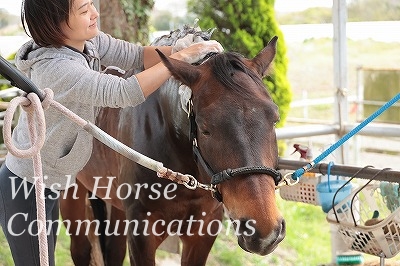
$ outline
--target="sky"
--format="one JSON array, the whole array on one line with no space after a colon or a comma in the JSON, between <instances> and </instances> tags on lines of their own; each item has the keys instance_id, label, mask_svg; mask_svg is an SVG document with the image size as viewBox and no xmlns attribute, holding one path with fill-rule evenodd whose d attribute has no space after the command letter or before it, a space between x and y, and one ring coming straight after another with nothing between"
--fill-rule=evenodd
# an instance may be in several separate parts
<instances>
[{"instance_id":1,"label":"sky","mask_svg":"<svg viewBox=\"0 0 400 266\"><path fill-rule=\"evenodd\" d=\"M310 7L320 6L325 7L332 7L333 0L275 0L275 7L276 11L283 12L287 12L298 11L306 9ZM21 0L0 0L0 8L6 9L9 13L13 14L18 15L20 14ZM168 7L174 6L166 3L173 2L173 0L156 0L155 5L163 9L164 6L170 6Z\"/></svg>"}]
</instances>

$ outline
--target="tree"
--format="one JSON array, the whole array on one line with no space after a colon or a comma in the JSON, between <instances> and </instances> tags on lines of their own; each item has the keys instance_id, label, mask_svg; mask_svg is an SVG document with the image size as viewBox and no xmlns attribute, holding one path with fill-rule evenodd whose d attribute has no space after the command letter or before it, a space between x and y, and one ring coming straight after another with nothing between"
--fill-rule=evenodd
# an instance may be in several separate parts
<instances>
[{"instance_id":1,"label":"tree","mask_svg":"<svg viewBox=\"0 0 400 266\"><path fill-rule=\"evenodd\" d=\"M166 31L171 30L171 29L170 25L173 20L173 16L171 12L166 10L161 10L163 11L155 12L154 12L152 17L150 21L151 21L151 25L157 30L162 31Z\"/></svg>"},{"instance_id":2,"label":"tree","mask_svg":"<svg viewBox=\"0 0 400 266\"><path fill-rule=\"evenodd\" d=\"M9 13L6 9L2 8L0 8L0 29L4 28L8 26L16 24L20 22L20 20L19 16L13 15Z\"/></svg>"},{"instance_id":3,"label":"tree","mask_svg":"<svg viewBox=\"0 0 400 266\"><path fill-rule=\"evenodd\" d=\"M193 25L195 21L196 18L191 14L185 14L185 16L176 16L173 14L168 10L162 10L158 11L154 11L152 14L150 21L150 25L154 27L155 30L162 31L171 31L183 26L184 25Z\"/></svg>"},{"instance_id":4,"label":"tree","mask_svg":"<svg viewBox=\"0 0 400 266\"><path fill-rule=\"evenodd\" d=\"M154 5L154 0L110 0L106 1L100 1L100 15L101 30L112 35L112 36L132 42L138 42L144 44L148 44L149 40L149 25L148 25L150 13Z\"/></svg>"},{"instance_id":5,"label":"tree","mask_svg":"<svg viewBox=\"0 0 400 266\"><path fill-rule=\"evenodd\" d=\"M6 10L2 8L0 8L0 28L1 28L5 27L9 25L8 16L9 16Z\"/></svg>"},{"instance_id":6,"label":"tree","mask_svg":"<svg viewBox=\"0 0 400 266\"><path fill-rule=\"evenodd\" d=\"M348 21L394 21L400 19L400 2L397 0L352 0L348 5Z\"/></svg>"},{"instance_id":7,"label":"tree","mask_svg":"<svg viewBox=\"0 0 400 266\"><path fill-rule=\"evenodd\" d=\"M347 2L347 19L349 22L370 21L396 21L400 20L400 1L396 0L352 0ZM332 16L332 8L316 7L314 8L310 8L302 11L278 14L278 21L282 24L300 24L323 23L330 23Z\"/></svg>"},{"instance_id":8,"label":"tree","mask_svg":"<svg viewBox=\"0 0 400 266\"><path fill-rule=\"evenodd\" d=\"M309 8L303 11L277 14L277 18L278 22L282 25L297 24L311 24L328 23L332 23L332 8L320 7L315 7L313 8Z\"/></svg>"},{"instance_id":9,"label":"tree","mask_svg":"<svg viewBox=\"0 0 400 266\"><path fill-rule=\"evenodd\" d=\"M289 82L287 78L287 66L286 47L282 33L279 29L275 18L274 7L274 0L232 0L228 1L222 0L189 0L188 5L188 10L198 15L200 19L199 24L203 29L214 28L218 29L214 33L213 38L217 40L224 46L226 50L236 51L247 57L253 57L263 48L264 48L273 36L278 36L277 53L275 59L272 73L263 80L265 82L276 104L279 106L281 119L278 126L283 126L287 116L292 96Z\"/></svg>"}]
</instances>

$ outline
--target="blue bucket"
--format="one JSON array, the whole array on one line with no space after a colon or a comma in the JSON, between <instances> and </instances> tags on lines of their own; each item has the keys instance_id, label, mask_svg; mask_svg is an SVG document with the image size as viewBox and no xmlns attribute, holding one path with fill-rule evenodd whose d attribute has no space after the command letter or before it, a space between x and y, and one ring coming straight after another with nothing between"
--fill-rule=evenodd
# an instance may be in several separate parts
<instances>
[{"instance_id":1,"label":"blue bucket","mask_svg":"<svg viewBox=\"0 0 400 266\"><path fill-rule=\"evenodd\" d=\"M346 197L351 194L352 186L350 183L346 184L342 189L341 187L347 182L344 180L327 180L329 181L319 183L317 186L318 195L319 201L324 212L327 213L331 210L333 206L334 206L344 199ZM332 206L332 204L334 196L337 191L337 194L334 202Z\"/></svg>"},{"instance_id":2,"label":"blue bucket","mask_svg":"<svg viewBox=\"0 0 400 266\"><path fill-rule=\"evenodd\" d=\"M338 178L338 176L336 180L330 180L330 169L333 164L331 161L328 165L327 177L327 181L322 182L317 185L316 189L317 189L319 201L324 212L327 213L337 204L349 195L351 194L352 189L352 185L349 183L345 185L346 180L342 180ZM336 193L335 201L333 203L333 200Z\"/></svg>"}]
</instances>

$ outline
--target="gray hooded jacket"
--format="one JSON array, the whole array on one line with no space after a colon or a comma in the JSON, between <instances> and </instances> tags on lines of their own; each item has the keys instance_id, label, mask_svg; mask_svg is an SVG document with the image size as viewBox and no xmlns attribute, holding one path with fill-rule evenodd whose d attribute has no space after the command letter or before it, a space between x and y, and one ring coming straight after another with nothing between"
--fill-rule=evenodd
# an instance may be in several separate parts
<instances>
[{"instance_id":1,"label":"gray hooded jacket","mask_svg":"<svg viewBox=\"0 0 400 266\"><path fill-rule=\"evenodd\" d=\"M94 123L97 107L124 107L137 105L145 100L143 93L135 76L125 79L106 74L100 72L100 65L107 66L115 66L127 70L133 68L143 71L143 47L119 40L101 32L97 37L86 42L84 54L67 47L55 48L37 46L32 40L23 45L17 53L16 62L17 68L26 74L39 89L49 88L54 91L54 100L60 103L82 118ZM84 167L90 157L92 149L92 136L52 107L45 111L46 129L46 140L41 152L45 187L61 190L65 189L68 183L74 182L76 174ZM33 164L32 159L24 159L16 157L9 153L6 158L6 165L14 174L31 182L34 182ZM13 141L17 148L26 149L31 146L29 137L26 113L22 111L17 125L13 131Z\"/></svg>"}]
</instances>

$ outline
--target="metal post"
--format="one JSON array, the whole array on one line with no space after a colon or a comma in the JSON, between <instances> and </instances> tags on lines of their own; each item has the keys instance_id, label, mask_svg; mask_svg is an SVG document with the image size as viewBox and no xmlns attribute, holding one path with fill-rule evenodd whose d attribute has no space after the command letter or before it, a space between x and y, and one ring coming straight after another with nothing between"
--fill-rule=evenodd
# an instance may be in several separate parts
<instances>
[{"instance_id":1,"label":"metal post","mask_svg":"<svg viewBox=\"0 0 400 266\"><path fill-rule=\"evenodd\" d=\"M344 135L344 123L348 122L347 115L347 68L347 59L346 55L347 53L346 40L347 42L346 31L347 11L346 0L333 0L332 14L333 28L333 49L334 71L334 87L336 91L335 96L334 114L335 124L339 126L339 133L336 138L339 139ZM347 251L345 248L345 244L333 226L331 226L331 245L332 263L336 263L336 256ZM345 144L340 147L340 152L338 158L340 163L345 164L348 160L348 150L349 152L348 144Z\"/></svg>"},{"instance_id":2,"label":"metal post","mask_svg":"<svg viewBox=\"0 0 400 266\"><path fill-rule=\"evenodd\" d=\"M363 106L364 104L364 98L363 93L364 95L363 80L363 70L361 66L358 66L356 72L356 78L357 76L356 82L357 86L356 97L356 122L362 121L364 118ZM361 152L360 145L360 136L355 135L353 138L353 151L354 163L355 165L359 165L360 161L359 156L360 150Z\"/></svg>"},{"instance_id":3,"label":"metal post","mask_svg":"<svg viewBox=\"0 0 400 266\"><path fill-rule=\"evenodd\" d=\"M332 14L333 28L333 49L334 71L334 87L336 91L335 94L335 107L334 111L335 119L335 124L339 125L339 131L338 140L344 133L343 128L348 119L347 118L347 108L348 110L347 101L347 66L346 29L347 13L346 0L333 0ZM340 148L339 163L344 163L347 161L348 145L344 145Z\"/></svg>"},{"instance_id":4,"label":"metal post","mask_svg":"<svg viewBox=\"0 0 400 266\"><path fill-rule=\"evenodd\" d=\"M330 174L340 176L351 177L358 173L355 178L362 179L370 180L371 176L377 175L374 180L391 182L398 183L400 179L400 171L392 170L388 170L382 173L379 173L382 169L371 167L369 168L336 164L330 167ZM279 169L286 170L296 170L304 166L304 161L299 161L279 158L278 165L279 163ZM327 174L329 163L317 163L309 172L325 175Z\"/></svg>"}]
</instances>

